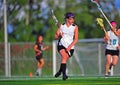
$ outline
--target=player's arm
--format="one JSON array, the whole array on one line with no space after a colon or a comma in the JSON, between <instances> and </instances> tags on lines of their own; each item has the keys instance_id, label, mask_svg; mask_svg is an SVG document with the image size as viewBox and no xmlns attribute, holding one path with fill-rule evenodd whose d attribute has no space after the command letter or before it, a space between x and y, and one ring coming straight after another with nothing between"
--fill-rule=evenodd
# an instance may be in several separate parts
<instances>
[{"instance_id":1,"label":"player's arm","mask_svg":"<svg viewBox=\"0 0 120 85\"><path fill-rule=\"evenodd\" d=\"M34 51L40 53L42 51L39 50L37 45L35 43L34 47Z\"/></svg>"},{"instance_id":2,"label":"player's arm","mask_svg":"<svg viewBox=\"0 0 120 85\"><path fill-rule=\"evenodd\" d=\"M61 29L61 25L59 25L57 30L55 34L55 37L53 38L57 39L61 38L63 36L63 32L62 34L60 27Z\"/></svg>"},{"instance_id":3,"label":"player's arm","mask_svg":"<svg viewBox=\"0 0 120 85\"><path fill-rule=\"evenodd\" d=\"M120 36L120 29L118 29L116 33L117 33L117 36Z\"/></svg>"},{"instance_id":4,"label":"player's arm","mask_svg":"<svg viewBox=\"0 0 120 85\"><path fill-rule=\"evenodd\" d=\"M50 48L50 46L44 46L42 49L42 51L46 50Z\"/></svg>"},{"instance_id":5,"label":"player's arm","mask_svg":"<svg viewBox=\"0 0 120 85\"><path fill-rule=\"evenodd\" d=\"M71 51L70 50L72 47L73 46L78 42L78 27L77 25L74 31L74 39L72 43L68 46L67 51Z\"/></svg>"},{"instance_id":6,"label":"player's arm","mask_svg":"<svg viewBox=\"0 0 120 85\"><path fill-rule=\"evenodd\" d=\"M120 52L120 41L118 41L118 45L119 44L117 48Z\"/></svg>"},{"instance_id":7,"label":"player's arm","mask_svg":"<svg viewBox=\"0 0 120 85\"><path fill-rule=\"evenodd\" d=\"M113 29L111 30L113 31L115 35L120 36L120 29L117 30Z\"/></svg>"},{"instance_id":8,"label":"player's arm","mask_svg":"<svg viewBox=\"0 0 120 85\"><path fill-rule=\"evenodd\" d=\"M60 30L61 29L57 29L56 33L55 34L55 39L58 39L59 38Z\"/></svg>"},{"instance_id":9,"label":"player's arm","mask_svg":"<svg viewBox=\"0 0 120 85\"><path fill-rule=\"evenodd\" d=\"M109 39L108 32L107 32L104 37L103 40L105 42L107 42Z\"/></svg>"},{"instance_id":10,"label":"player's arm","mask_svg":"<svg viewBox=\"0 0 120 85\"><path fill-rule=\"evenodd\" d=\"M117 49L120 50L120 45L118 45Z\"/></svg>"}]
</instances>

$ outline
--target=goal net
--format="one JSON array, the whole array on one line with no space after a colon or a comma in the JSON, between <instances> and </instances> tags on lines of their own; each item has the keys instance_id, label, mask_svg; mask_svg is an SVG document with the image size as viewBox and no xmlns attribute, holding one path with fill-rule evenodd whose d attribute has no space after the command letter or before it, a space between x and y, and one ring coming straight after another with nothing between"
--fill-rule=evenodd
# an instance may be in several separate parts
<instances>
[{"instance_id":1,"label":"goal net","mask_svg":"<svg viewBox=\"0 0 120 85\"><path fill-rule=\"evenodd\" d=\"M84 40L79 40L79 41L75 47L75 50L73 56L70 58L69 59L67 63L67 74L71 75L72 76L99 76L104 75L105 69L105 44L103 43L103 39L82 39ZM53 75L58 71L60 66L61 60L61 58L58 52L57 53L56 45L57 47L57 43L55 40L53 43ZM118 72L117 70L115 73Z\"/></svg>"}]
</instances>

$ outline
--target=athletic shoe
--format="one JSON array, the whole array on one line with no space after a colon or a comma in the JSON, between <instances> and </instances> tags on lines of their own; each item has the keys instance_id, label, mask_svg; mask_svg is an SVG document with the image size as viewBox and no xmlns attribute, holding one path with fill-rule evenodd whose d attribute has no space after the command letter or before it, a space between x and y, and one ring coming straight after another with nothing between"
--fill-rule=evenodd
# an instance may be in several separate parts
<instances>
[{"instance_id":1,"label":"athletic shoe","mask_svg":"<svg viewBox=\"0 0 120 85\"><path fill-rule=\"evenodd\" d=\"M68 78L68 76L67 75L63 75L63 80L69 79Z\"/></svg>"},{"instance_id":2,"label":"athletic shoe","mask_svg":"<svg viewBox=\"0 0 120 85\"><path fill-rule=\"evenodd\" d=\"M36 76L40 76L39 72L36 72Z\"/></svg>"},{"instance_id":3,"label":"athletic shoe","mask_svg":"<svg viewBox=\"0 0 120 85\"><path fill-rule=\"evenodd\" d=\"M107 74L105 74L105 78L108 78L110 76Z\"/></svg>"},{"instance_id":4,"label":"athletic shoe","mask_svg":"<svg viewBox=\"0 0 120 85\"><path fill-rule=\"evenodd\" d=\"M110 76L111 75L111 71L108 71L108 75Z\"/></svg>"},{"instance_id":5,"label":"athletic shoe","mask_svg":"<svg viewBox=\"0 0 120 85\"><path fill-rule=\"evenodd\" d=\"M111 70L109 70L108 73L109 77L111 74Z\"/></svg>"},{"instance_id":6,"label":"athletic shoe","mask_svg":"<svg viewBox=\"0 0 120 85\"><path fill-rule=\"evenodd\" d=\"M55 75L56 78L60 76L62 74L59 72L58 71Z\"/></svg>"}]
</instances>

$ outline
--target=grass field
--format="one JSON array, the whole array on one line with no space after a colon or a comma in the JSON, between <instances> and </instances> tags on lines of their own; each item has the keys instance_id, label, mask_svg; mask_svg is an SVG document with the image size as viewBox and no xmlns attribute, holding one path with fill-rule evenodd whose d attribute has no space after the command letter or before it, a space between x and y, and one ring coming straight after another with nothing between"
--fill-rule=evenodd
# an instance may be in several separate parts
<instances>
[{"instance_id":1,"label":"grass field","mask_svg":"<svg viewBox=\"0 0 120 85\"><path fill-rule=\"evenodd\" d=\"M108 78L100 77L69 77L69 79L68 79L65 81L64 81L60 78L52 78L54 77L48 78L39 78L35 77L37 78L12 78L0 79L0 85L120 85L120 77L112 77Z\"/></svg>"}]
</instances>

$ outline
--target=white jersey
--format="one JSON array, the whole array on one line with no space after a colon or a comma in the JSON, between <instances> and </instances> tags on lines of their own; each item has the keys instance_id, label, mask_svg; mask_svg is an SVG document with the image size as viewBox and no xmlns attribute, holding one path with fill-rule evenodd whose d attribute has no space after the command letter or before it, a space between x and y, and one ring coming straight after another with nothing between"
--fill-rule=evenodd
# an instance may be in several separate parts
<instances>
[{"instance_id":1,"label":"white jersey","mask_svg":"<svg viewBox=\"0 0 120 85\"><path fill-rule=\"evenodd\" d=\"M118 36L115 35L113 31L109 30L111 31L108 31L108 35L110 39L110 40L107 41L106 49L113 50L117 50L117 48L119 44L119 40Z\"/></svg>"},{"instance_id":2,"label":"white jersey","mask_svg":"<svg viewBox=\"0 0 120 85\"><path fill-rule=\"evenodd\" d=\"M74 37L74 32L76 25L74 25L74 24L68 27L67 28L66 24L62 24L60 30L63 34L62 38L60 40L59 45L63 45L66 49L73 41ZM73 47L70 49L74 49L74 45Z\"/></svg>"}]
</instances>

